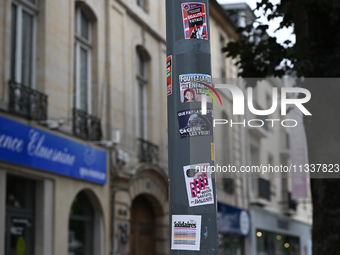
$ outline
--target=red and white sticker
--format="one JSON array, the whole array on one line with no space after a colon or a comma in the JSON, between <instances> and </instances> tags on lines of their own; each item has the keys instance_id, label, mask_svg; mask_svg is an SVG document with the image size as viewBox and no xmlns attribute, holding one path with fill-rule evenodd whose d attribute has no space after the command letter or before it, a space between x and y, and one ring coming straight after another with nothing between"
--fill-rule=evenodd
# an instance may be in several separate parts
<instances>
[{"instance_id":1,"label":"red and white sticker","mask_svg":"<svg viewBox=\"0 0 340 255\"><path fill-rule=\"evenodd\" d=\"M166 72L167 76L167 95L171 95L172 93L172 55L171 55L167 57L167 68Z\"/></svg>"},{"instance_id":2,"label":"red and white sticker","mask_svg":"<svg viewBox=\"0 0 340 255\"><path fill-rule=\"evenodd\" d=\"M183 3L182 6L182 10L183 20L185 39L208 39L207 30L206 13L205 4L199 3L195 3L192 2L188 3Z\"/></svg>"}]
</instances>

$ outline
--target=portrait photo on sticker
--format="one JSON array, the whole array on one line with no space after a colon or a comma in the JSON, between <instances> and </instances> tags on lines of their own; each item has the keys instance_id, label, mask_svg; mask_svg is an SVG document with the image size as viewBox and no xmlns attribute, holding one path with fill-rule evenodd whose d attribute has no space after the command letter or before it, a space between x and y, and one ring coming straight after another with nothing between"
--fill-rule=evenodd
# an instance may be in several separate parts
<instances>
[{"instance_id":1,"label":"portrait photo on sticker","mask_svg":"<svg viewBox=\"0 0 340 255\"><path fill-rule=\"evenodd\" d=\"M211 89L210 90L211 84L211 77L210 75L202 74L181 74L183 75L179 75L180 95L180 99L182 103L191 102L198 102L202 101L202 96L204 93L207 97L207 101L208 103L212 103L212 99L209 93L211 94L213 93Z\"/></svg>"}]
</instances>

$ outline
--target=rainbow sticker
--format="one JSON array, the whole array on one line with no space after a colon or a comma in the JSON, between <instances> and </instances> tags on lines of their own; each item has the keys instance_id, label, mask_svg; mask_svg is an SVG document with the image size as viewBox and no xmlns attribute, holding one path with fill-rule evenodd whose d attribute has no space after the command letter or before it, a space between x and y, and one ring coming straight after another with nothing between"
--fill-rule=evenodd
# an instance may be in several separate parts
<instances>
[{"instance_id":1,"label":"rainbow sticker","mask_svg":"<svg viewBox=\"0 0 340 255\"><path fill-rule=\"evenodd\" d=\"M172 235L171 250L193 250L200 251L200 241L201 219L201 215L172 215Z\"/></svg>"},{"instance_id":2,"label":"rainbow sticker","mask_svg":"<svg viewBox=\"0 0 340 255\"><path fill-rule=\"evenodd\" d=\"M174 244L180 244L191 245L195 245L196 243L196 228L186 227L188 228L180 228L178 227L174 229ZM189 222L188 224L190 224Z\"/></svg>"}]
</instances>

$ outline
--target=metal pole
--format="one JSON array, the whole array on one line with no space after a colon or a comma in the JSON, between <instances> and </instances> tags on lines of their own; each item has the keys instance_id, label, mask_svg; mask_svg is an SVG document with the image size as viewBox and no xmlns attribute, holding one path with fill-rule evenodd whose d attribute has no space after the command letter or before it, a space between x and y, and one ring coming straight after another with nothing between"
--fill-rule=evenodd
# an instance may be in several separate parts
<instances>
[{"instance_id":1,"label":"metal pole","mask_svg":"<svg viewBox=\"0 0 340 255\"><path fill-rule=\"evenodd\" d=\"M170 254L218 254L217 216L215 175L209 171L214 164L213 121L212 99L209 95L212 91L209 87L211 83L211 59L208 9L208 0L194 2L179 0L166 0L167 61L168 125L168 151L170 187ZM202 108L206 105L206 115L201 109L201 102L207 101Z\"/></svg>"}]
</instances>

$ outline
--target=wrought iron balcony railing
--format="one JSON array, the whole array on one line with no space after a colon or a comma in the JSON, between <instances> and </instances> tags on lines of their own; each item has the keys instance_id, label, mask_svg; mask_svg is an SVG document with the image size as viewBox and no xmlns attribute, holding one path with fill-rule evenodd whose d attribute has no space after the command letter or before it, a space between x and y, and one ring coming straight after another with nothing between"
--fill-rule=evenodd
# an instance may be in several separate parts
<instances>
[{"instance_id":1,"label":"wrought iron balcony railing","mask_svg":"<svg viewBox=\"0 0 340 255\"><path fill-rule=\"evenodd\" d=\"M158 165L159 161L159 150L158 146L151 143L143 139L139 138L136 140L138 141L139 155L140 162L151 163L157 165Z\"/></svg>"},{"instance_id":2,"label":"wrought iron balcony railing","mask_svg":"<svg viewBox=\"0 0 340 255\"><path fill-rule=\"evenodd\" d=\"M78 109L73 109L73 132L75 136L91 141L97 141L101 140L102 135L101 128L101 123L100 119L82 110Z\"/></svg>"},{"instance_id":3,"label":"wrought iron balcony railing","mask_svg":"<svg viewBox=\"0 0 340 255\"><path fill-rule=\"evenodd\" d=\"M13 81L9 81L9 112L19 115L28 119L35 120L46 120L47 116L48 96L38 91L19 83Z\"/></svg>"}]
</instances>

